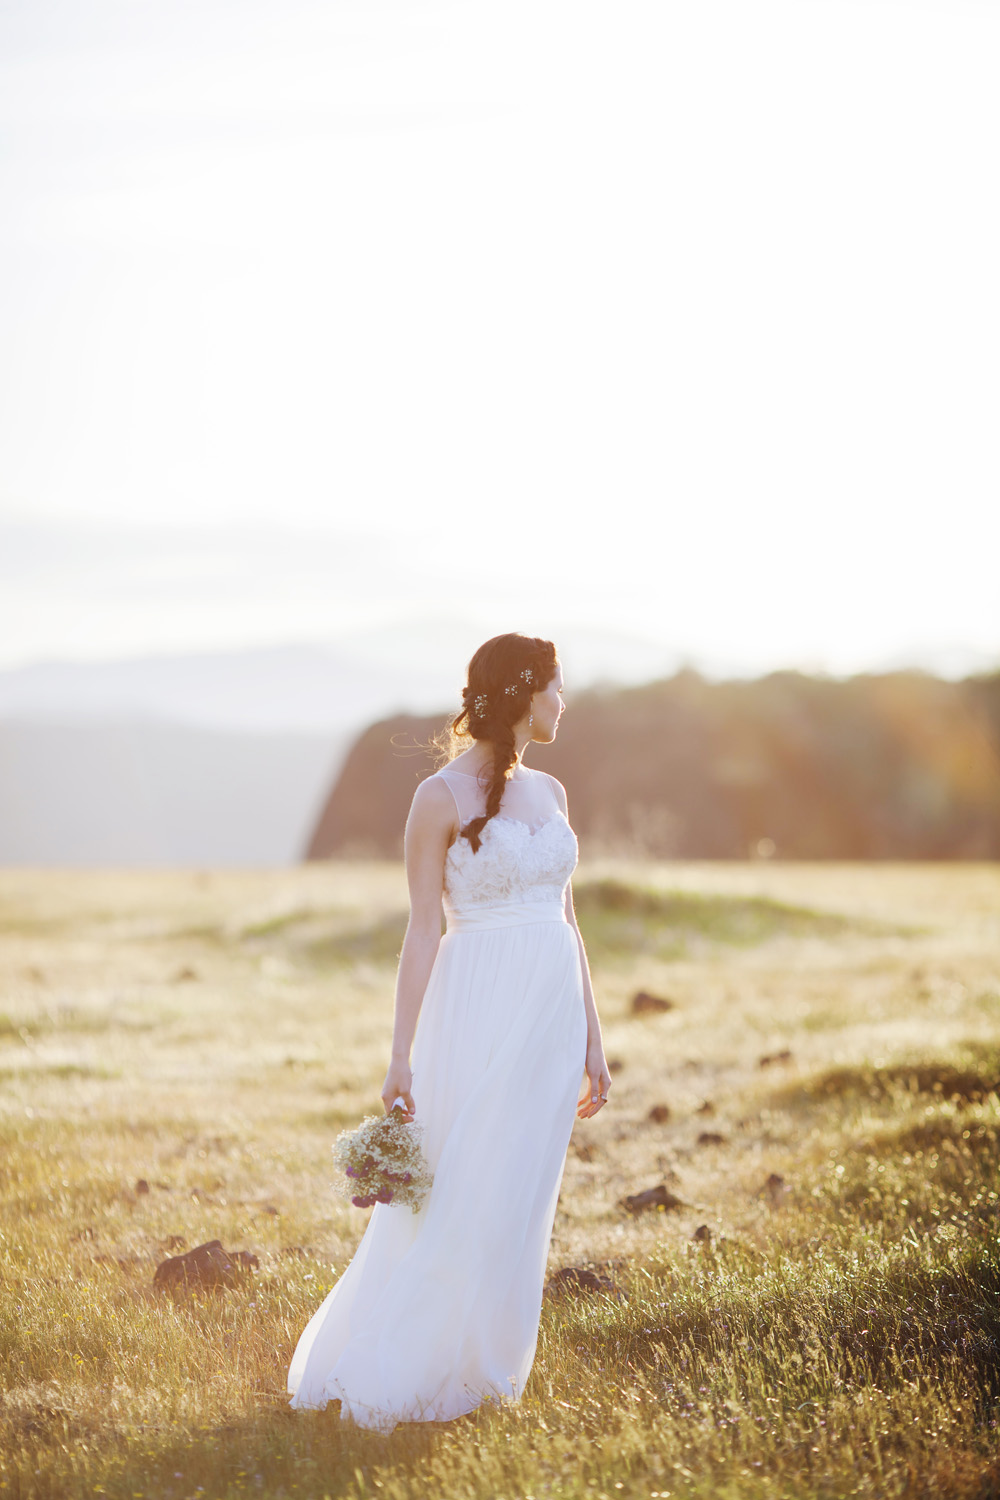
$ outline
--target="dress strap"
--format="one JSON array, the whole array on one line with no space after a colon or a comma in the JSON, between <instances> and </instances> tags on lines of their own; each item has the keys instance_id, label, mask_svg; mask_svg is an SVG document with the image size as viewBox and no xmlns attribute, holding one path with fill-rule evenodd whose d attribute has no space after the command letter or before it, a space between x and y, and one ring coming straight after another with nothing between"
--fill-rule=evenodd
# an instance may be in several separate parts
<instances>
[{"instance_id":1,"label":"dress strap","mask_svg":"<svg viewBox=\"0 0 1000 1500\"><path fill-rule=\"evenodd\" d=\"M483 812L484 794L476 779L464 773L451 773L446 765L436 773L448 786L456 806L460 828Z\"/></svg>"},{"instance_id":2,"label":"dress strap","mask_svg":"<svg viewBox=\"0 0 1000 1500\"><path fill-rule=\"evenodd\" d=\"M461 808L452 779L442 770L436 773L445 783L448 787L454 801L460 825L460 827L463 821Z\"/></svg>"},{"instance_id":3,"label":"dress strap","mask_svg":"<svg viewBox=\"0 0 1000 1500\"><path fill-rule=\"evenodd\" d=\"M551 777L546 774L546 785L553 810L556 813L560 813L561 809L559 801L554 789Z\"/></svg>"}]
</instances>

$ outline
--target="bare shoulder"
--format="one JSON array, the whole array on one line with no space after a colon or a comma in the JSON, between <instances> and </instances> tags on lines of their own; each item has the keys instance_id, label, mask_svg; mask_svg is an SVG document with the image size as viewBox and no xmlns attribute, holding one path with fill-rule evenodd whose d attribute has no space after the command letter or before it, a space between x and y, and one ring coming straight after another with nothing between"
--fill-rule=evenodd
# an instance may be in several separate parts
<instances>
[{"instance_id":1,"label":"bare shoulder","mask_svg":"<svg viewBox=\"0 0 1000 1500\"><path fill-rule=\"evenodd\" d=\"M436 812L453 813L455 806L453 794L443 778L433 774L424 778L415 789L411 803L411 813L433 818Z\"/></svg>"},{"instance_id":2,"label":"bare shoulder","mask_svg":"<svg viewBox=\"0 0 1000 1500\"><path fill-rule=\"evenodd\" d=\"M408 869L413 873L430 860L436 872L435 880L440 874L440 866L446 851L456 835L458 824L455 804L448 787L442 778L431 776L424 779L415 789L404 830L404 851Z\"/></svg>"}]
</instances>

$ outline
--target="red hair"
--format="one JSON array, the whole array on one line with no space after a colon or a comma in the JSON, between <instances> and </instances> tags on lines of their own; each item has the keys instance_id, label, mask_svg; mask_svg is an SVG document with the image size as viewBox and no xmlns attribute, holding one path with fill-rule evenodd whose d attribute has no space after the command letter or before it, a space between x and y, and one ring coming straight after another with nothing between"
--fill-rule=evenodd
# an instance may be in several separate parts
<instances>
[{"instance_id":1,"label":"red hair","mask_svg":"<svg viewBox=\"0 0 1000 1500\"><path fill-rule=\"evenodd\" d=\"M463 707L449 725L449 758L454 758L463 739L493 743L493 763L485 814L472 820L460 831L468 839L474 852L480 848L480 835L486 823L498 812L504 788L517 758L514 726L527 714L532 695L546 688L556 674L557 658L554 643L514 632L492 637L477 650L468 664L467 683L462 693Z\"/></svg>"}]
</instances>

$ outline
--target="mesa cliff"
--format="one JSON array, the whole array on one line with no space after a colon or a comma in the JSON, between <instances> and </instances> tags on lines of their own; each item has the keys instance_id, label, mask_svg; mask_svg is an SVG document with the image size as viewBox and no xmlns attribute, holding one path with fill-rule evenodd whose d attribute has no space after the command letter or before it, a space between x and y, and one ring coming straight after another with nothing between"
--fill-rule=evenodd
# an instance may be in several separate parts
<instances>
[{"instance_id":1,"label":"mesa cliff","mask_svg":"<svg viewBox=\"0 0 1000 1500\"><path fill-rule=\"evenodd\" d=\"M592 689L570 698L555 744L528 747L524 763L556 775L567 788L571 820L585 852L669 858L912 859L995 859L1000 857L1000 672L953 682L913 671L830 679L783 671L752 681L709 682L690 670L641 687ZM440 764L428 743L450 716L401 716L371 725L353 744L304 853L309 860L341 856L399 857L406 814L416 783Z\"/></svg>"}]
</instances>

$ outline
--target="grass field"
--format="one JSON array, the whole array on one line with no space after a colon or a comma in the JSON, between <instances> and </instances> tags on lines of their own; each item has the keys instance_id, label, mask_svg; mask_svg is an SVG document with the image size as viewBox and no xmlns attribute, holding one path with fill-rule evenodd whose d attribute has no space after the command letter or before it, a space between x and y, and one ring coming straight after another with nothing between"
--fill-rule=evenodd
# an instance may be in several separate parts
<instances>
[{"instance_id":1,"label":"grass field","mask_svg":"<svg viewBox=\"0 0 1000 1500\"><path fill-rule=\"evenodd\" d=\"M405 920L405 886L398 866L337 864L267 872L0 872L0 1494L20 1499L217 1500L233 1496L639 1500L667 1497L984 1497L1000 1495L1000 868L983 866L640 864L583 865L575 883L615 1080L609 1106L594 1122L576 1122L552 1242L550 1270L587 1264L608 1280L607 1290L546 1297L536 1364L520 1407L487 1408L451 1424L402 1426L389 1439L343 1427L336 1412L291 1413L283 1391L288 1359L306 1320L352 1254L368 1218L332 1193L332 1137L377 1108L390 1031L394 960ZM152 1290L154 1268L168 1254L215 1238L260 1260L241 1289L174 1299ZM681 1206L630 1216L619 1200L663 1182ZM640 988L674 1002L666 1013L633 1016L629 1001Z\"/></svg>"}]
</instances>

